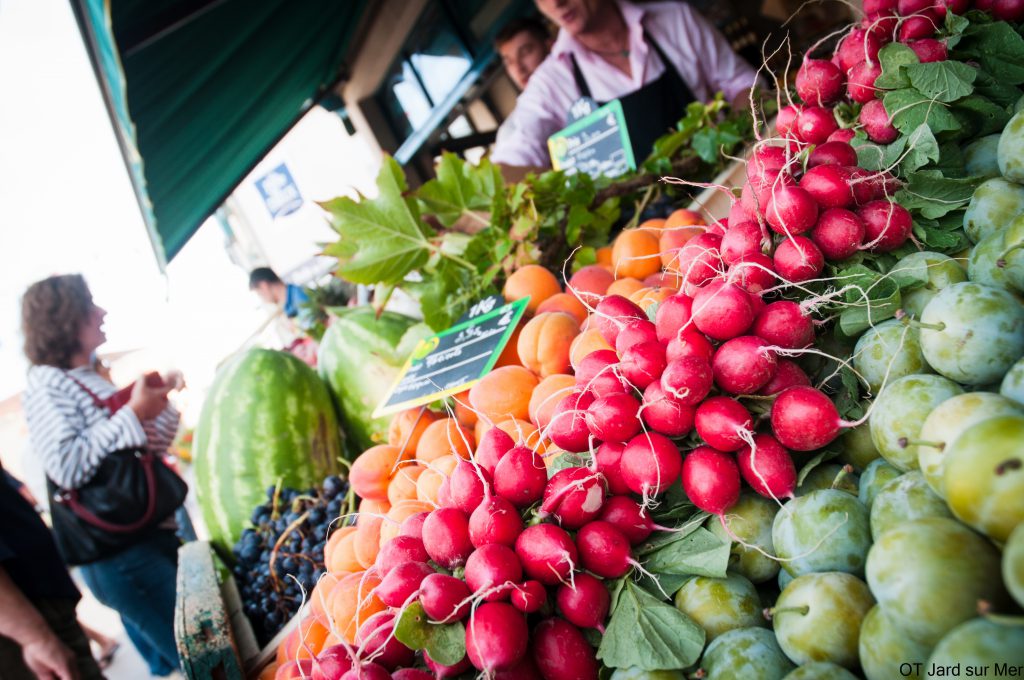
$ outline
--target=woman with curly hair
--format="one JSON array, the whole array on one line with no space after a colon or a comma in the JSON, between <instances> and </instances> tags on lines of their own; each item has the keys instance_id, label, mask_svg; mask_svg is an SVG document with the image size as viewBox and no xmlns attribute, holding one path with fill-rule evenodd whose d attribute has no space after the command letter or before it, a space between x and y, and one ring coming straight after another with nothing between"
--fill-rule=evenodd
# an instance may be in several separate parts
<instances>
[{"instance_id":1,"label":"woman with curly hair","mask_svg":"<svg viewBox=\"0 0 1024 680\"><path fill-rule=\"evenodd\" d=\"M23 399L31 442L52 484L63 491L75 491L89 483L110 454L131 449L164 455L177 431L179 414L168 402L167 394L183 384L178 372L136 380L123 407L112 406L117 388L96 370L95 351L106 339L102 326L107 312L95 304L82 275L51 276L30 286L22 299L22 323L25 353L31 364ZM156 676L165 676L179 667L173 628L178 540L172 518L145 532L114 554L80 565L83 578L96 598L119 613L130 638ZM59 545L61 527L55 524Z\"/></svg>"}]
</instances>

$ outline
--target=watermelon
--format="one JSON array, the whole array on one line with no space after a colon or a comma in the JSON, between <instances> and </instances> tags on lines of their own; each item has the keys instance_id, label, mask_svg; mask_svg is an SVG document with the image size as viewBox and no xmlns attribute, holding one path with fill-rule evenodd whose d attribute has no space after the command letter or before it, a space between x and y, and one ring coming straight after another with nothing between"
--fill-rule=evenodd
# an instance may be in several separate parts
<instances>
[{"instance_id":1,"label":"watermelon","mask_svg":"<svg viewBox=\"0 0 1024 680\"><path fill-rule=\"evenodd\" d=\"M321 341L318 358L318 369L333 395L348 442L356 455L375 444L386 443L390 416L373 419L372 414L394 383L401 368L420 339L431 336L431 332L425 325L407 316L385 311L378 316L371 306L334 310L335 317Z\"/></svg>"},{"instance_id":2,"label":"watermelon","mask_svg":"<svg viewBox=\"0 0 1024 680\"><path fill-rule=\"evenodd\" d=\"M250 349L232 359L220 368L206 396L194 437L193 446L197 496L212 543L228 551L248 524L253 508L265 501L267 488L281 482L286 487L306 489L320 484L327 475L340 473L342 447L339 427L328 390L313 369L291 354L267 349Z\"/></svg>"}]
</instances>

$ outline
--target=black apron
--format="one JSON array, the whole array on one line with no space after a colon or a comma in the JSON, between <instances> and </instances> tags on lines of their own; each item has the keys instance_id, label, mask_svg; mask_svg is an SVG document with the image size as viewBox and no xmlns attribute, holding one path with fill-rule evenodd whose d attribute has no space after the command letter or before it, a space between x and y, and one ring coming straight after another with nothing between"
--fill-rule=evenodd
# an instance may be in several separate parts
<instances>
[{"instance_id":1,"label":"black apron","mask_svg":"<svg viewBox=\"0 0 1024 680\"><path fill-rule=\"evenodd\" d=\"M676 123L685 115L686 107L696 99L685 81L657 43L644 31L644 39L654 50L664 64L664 72L659 78L626 95L619 98L630 139L634 158L638 166L651 154L655 141L675 127ZM591 92L574 56L570 53L575 81L583 97L591 97ZM600 106L609 102L596 102Z\"/></svg>"}]
</instances>

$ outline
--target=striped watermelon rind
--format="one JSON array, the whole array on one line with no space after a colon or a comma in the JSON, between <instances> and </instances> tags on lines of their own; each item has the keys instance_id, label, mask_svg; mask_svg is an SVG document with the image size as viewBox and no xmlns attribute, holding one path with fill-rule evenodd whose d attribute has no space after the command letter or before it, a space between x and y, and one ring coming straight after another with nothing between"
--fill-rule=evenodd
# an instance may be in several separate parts
<instances>
[{"instance_id":1,"label":"striped watermelon rind","mask_svg":"<svg viewBox=\"0 0 1024 680\"><path fill-rule=\"evenodd\" d=\"M304 489L319 485L327 475L340 473L341 439L337 420L328 390L314 370L292 355L274 350L252 349L237 356L220 368L206 397L195 433L193 446L197 496L212 543L228 552L249 523L252 510L265 501L266 489L282 480L286 487Z\"/></svg>"}]
</instances>

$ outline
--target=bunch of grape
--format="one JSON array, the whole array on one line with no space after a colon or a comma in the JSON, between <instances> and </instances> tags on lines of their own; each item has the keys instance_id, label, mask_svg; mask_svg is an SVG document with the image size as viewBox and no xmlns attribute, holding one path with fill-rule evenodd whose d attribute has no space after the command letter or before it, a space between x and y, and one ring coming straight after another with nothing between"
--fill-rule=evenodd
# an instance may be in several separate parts
<instances>
[{"instance_id":1,"label":"bunch of grape","mask_svg":"<svg viewBox=\"0 0 1024 680\"><path fill-rule=\"evenodd\" d=\"M242 598L245 613L252 625L259 644L265 645L301 607L304 593L308 595L324 572L324 548L331 531L342 525L339 517L348 492L348 483L335 476L328 476L319 489L311 488L303 492L296 489L273 487L267 489L267 502L254 509L251 519L252 527L246 528L233 550L235 561L233 573Z\"/></svg>"}]
</instances>

